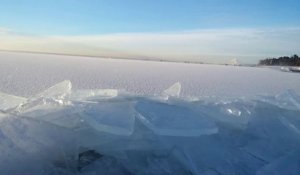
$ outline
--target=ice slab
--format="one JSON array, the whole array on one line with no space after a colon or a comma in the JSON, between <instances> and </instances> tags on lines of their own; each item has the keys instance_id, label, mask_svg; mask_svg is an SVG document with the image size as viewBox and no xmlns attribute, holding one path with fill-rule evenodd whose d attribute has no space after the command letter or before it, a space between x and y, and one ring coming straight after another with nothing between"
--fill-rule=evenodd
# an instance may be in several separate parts
<instances>
[{"instance_id":1,"label":"ice slab","mask_svg":"<svg viewBox=\"0 0 300 175\"><path fill-rule=\"evenodd\" d=\"M90 103L86 105L84 111L80 114L84 117L83 119L91 126L95 129L99 131L106 132L118 135L130 135L133 133L134 129L134 125L136 113L134 109L134 105L132 102L124 101L104 101L106 102L102 102Z\"/></svg>"},{"instance_id":2,"label":"ice slab","mask_svg":"<svg viewBox=\"0 0 300 175\"><path fill-rule=\"evenodd\" d=\"M168 97L166 98L171 97L178 97L180 96L181 88L181 84L178 82L174 84L167 89L163 91L162 95Z\"/></svg>"},{"instance_id":3,"label":"ice slab","mask_svg":"<svg viewBox=\"0 0 300 175\"><path fill-rule=\"evenodd\" d=\"M247 127L243 132L240 138L240 142L242 143L242 147L245 151L254 156L262 160L269 162L282 156L286 154L290 151L299 148L300 142L300 133L298 132L300 125L299 111L283 109L277 106L271 104L258 102L257 106L253 115L252 115Z\"/></svg>"},{"instance_id":4,"label":"ice slab","mask_svg":"<svg viewBox=\"0 0 300 175\"><path fill-rule=\"evenodd\" d=\"M24 103L20 105L16 108L15 112L20 113L28 112L29 111L39 110L41 111L44 107L45 111L47 109L55 108L60 106L67 105L70 103L65 97L71 93L72 84L69 80L65 80L65 81L59 83L53 86L38 94L31 97Z\"/></svg>"},{"instance_id":5,"label":"ice slab","mask_svg":"<svg viewBox=\"0 0 300 175\"><path fill-rule=\"evenodd\" d=\"M17 106L14 110L10 111L12 114L24 117L28 117L36 119L43 121L50 122L50 123L65 127L75 127L80 120L80 118L77 113L78 108L72 108L69 102L66 98L67 95L71 94L71 90L72 86L71 82L69 80L65 80L47 89L40 93L29 98L25 100L13 96L8 99L16 99L23 102Z\"/></svg>"},{"instance_id":6,"label":"ice slab","mask_svg":"<svg viewBox=\"0 0 300 175\"><path fill-rule=\"evenodd\" d=\"M0 92L0 111L4 111L14 108L23 103L26 102L27 99L25 98L12 95L11 95L4 93Z\"/></svg>"},{"instance_id":7,"label":"ice slab","mask_svg":"<svg viewBox=\"0 0 300 175\"><path fill-rule=\"evenodd\" d=\"M80 114L84 109L85 108L80 108L80 106L75 106L71 105L67 106L55 106L46 105L42 106L38 106L27 110L17 115L24 117L34 118L34 119L43 121L51 123L56 125L59 126L67 128L78 128L83 123L83 119L81 115Z\"/></svg>"},{"instance_id":8,"label":"ice slab","mask_svg":"<svg viewBox=\"0 0 300 175\"><path fill-rule=\"evenodd\" d=\"M62 99L71 92L72 86L71 82L68 80L67 80L60 82L53 86L40 93L35 96L35 98L41 98L39 97L45 98L49 98Z\"/></svg>"},{"instance_id":9,"label":"ice slab","mask_svg":"<svg viewBox=\"0 0 300 175\"><path fill-rule=\"evenodd\" d=\"M286 91L285 92L275 96L259 96L259 99L264 102L272 104L278 106L282 108L294 110L300 110L300 96L294 91L290 89Z\"/></svg>"},{"instance_id":10,"label":"ice slab","mask_svg":"<svg viewBox=\"0 0 300 175\"><path fill-rule=\"evenodd\" d=\"M137 102L135 109L139 112L138 118L148 127L153 130L153 132L160 135L179 136L196 136L213 134L218 132L218 129L214 123L208 119L203 116L192 111L187 108L183 107L155 101L144 99L146 100L141 100Z\"/></svg>"},{"instance_id":11,"label":"ice slab","mask_svg":"<svg viewBox=\"0 0 300 175\"><path fill-rule=\"evenodd\" d=\"M216 122L219 122L226 123L236 128L245 128L247 125L254 111L253 110L255 107L255 103L247 101L239 100L230 101L226 100L222 100L224 101L212 102L205 102L201 101L197 102L194 102L187 105L189 109L195 110L195 111L204 113L205 115L209 117Z\"/></svg>"}]
</instances>

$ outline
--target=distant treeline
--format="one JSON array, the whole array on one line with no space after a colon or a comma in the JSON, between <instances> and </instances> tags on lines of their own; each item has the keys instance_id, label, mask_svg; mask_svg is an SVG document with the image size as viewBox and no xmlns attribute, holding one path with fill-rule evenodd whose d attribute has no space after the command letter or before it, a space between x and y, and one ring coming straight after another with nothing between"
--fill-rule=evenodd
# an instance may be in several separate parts
<instances>
[{"instance_id":1,"label":"distant treeline","mask_svg":"<svg viewBox=\"0 0 300 175\"><path fill-rule=\"evenodd\" d=\"M300 66L300 57L298 55L294 55L290 57L286 56L277 58L269 58L262 60L259 61L259 65L263 65L278 66Z\"/></svg>"}]
</instances>

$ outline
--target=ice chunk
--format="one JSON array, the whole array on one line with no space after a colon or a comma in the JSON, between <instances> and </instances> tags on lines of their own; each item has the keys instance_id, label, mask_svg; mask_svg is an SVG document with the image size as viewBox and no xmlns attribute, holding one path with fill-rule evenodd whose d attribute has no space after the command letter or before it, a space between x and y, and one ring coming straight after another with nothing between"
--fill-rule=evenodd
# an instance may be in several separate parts
<instances>
[{"instance_id":1,"label":"ice chunk","mask_svg":"<svg viewBox=\"0 0 300 175\"><path fill-rule=\"evenodd\" d=\"M289 89L287 92L289 97L290 97L290 100L297 109L300 110L300 96L293 90Z\"/></svg>"},{"instance_id":2,"label":"ice chunk","mask_svg":"<svg viewBox=\"0 0 300 175\"><path fill-rule=\"evenodd\" d=\"M212 120L219 123L225 123L235 128L243 128L247 127L247 124L251 118L255 104L250 102L248 102L241 100L233 100L235 101L225 100L227 101L208 102L200 101L186 104L187 108L188 108L197 112L198 113L202 113L209 117Z\"/></svg>"},{"instance_id":3,"label":"ice chunk","mask_svg":"<svg viewBox=\"0 0 300 175\"><path fill-rule=\"evenodd\" d=\"M241 113L241 111L237 109L227 108L226 110L230 115L237 116L237 117L241 116L242 111Z\"/></svg>"},{"instance_id":4,"label":"ice chunk","mask_svg":"<svg viewBox=\"0 0 300 175\"><path fill-rule=\"evenodd\" d=\"M47 89L41 93L38 94L34 97L38 98L42 97L45 98L49 98L62 99L68 94L71 92L72 85L70 81L69 80L65 80Z\"/></svg>"},{"instance_id":5,"label":"ice chunk","mask_svg":"<svg viewBox=\"0 0 300 175\"><path fill-rule=\"evenodd\" d=\"M140 100L136 105L136 109L139 113L138 117L146 126L153 130L154 133L162 135L177 136L196 136L213 134L218 132L218 129L214 123L200 114L195 113L187 108L180 106L172 105L160 102L153 101L149 100Z\"/></svg>"},{"instance_id":6,"label":"ice chunk","mask_svg":"<svg viewBox=\"0 0 300 175\"><path fill-rule=\"evenodd\" d=\"M289 110L285 109L266 103L258 103L254 113L251 118L249 122L247 127L243 133L240 138L242 143L244 144L243 149L252 155L262 160L269 162L284 155L290 151L299 148L300 143L299 134L298 129L299 131L300 126L299 111Z\"/></svg>"},{"instance_id":7,"label":"ice chunk","mask_svg":"<svg viewBox=\"0 0 300 175\"><path fill-rule=\"evenodd\" d=\"M260 96L260 98L259 99L264 102L265 102L278 106L282 108L294 110L300 110L300 98L298 94L293 90L290 89L286 91L285 92L280 94L276 96Z\"/></svg>"},{"instance_id":8,"label":"ice chunk","mask_svg":"<svg viewBox=\"0 0 300 175\"><path fill-rule=\"evenodd\" d=\"M79 106L81 105L71 106L55 106L45 105L43 106L37 106L27 110L20 114L19 115L23 117L28 117L47 122L63 127L68 128L75 128L79 126L83 121L82 116L79 114L85 109Z\"/></svg>"},{"instance_id":9,"label":"ice chunk","mask_svg":"<svg viewBox=\"0 0 300 175\"><path fill-rule=\"evenodd\" d=\"M104 102L90 103L85 106L85 110L81 114L86 122L95 129L99 131L102 131L118 135L131 135L133 132L134 128L134 124L136 113L134 109L134 105L132 102L128 101L106 101Z\"/></svg>"},{"instance_id":10,"label":"ice chunk","mask_svg":"<svg viewBox=\"0 0 300 175\"><path fill-rule=\"evenodd\" d=\"M22 104L17 107L15 111L18 113L20 113L28 111L40 110L43 108L48 109L55 108L58 106L64 105L68 105L70 103L69 102L65 97L71 93L71 90L72 86L70 81L69 80L65 80L65 81L59 83L34 96L28 99L27 102Z\"/></svg>"},{"instance_id":11,"label":"ice chunk","mask_svg":"<svg viewBox=\"0 0 300 175\"><path fill-rule=\"evenodd\" d=\"M31 101L26 104L28 106L23 107L20 111L21 116L25 116L45 121L64 127L69 128L73 128L77 127L84 122L83 118L81 114L82 112L87 110L86 100L101 100L109 98L109 96L116 95L118 91L112 90L99 90L95 91L91 90L90 91L86 90L87 91L83 91L75 92L75 95L70 94L67 99L62 99L63 103L60 103L60 99L58 102L51 99L45 99L43 98L39 99L35 99ZM73 101L71 103L67 103L69 99Z\"/></svg>"},{"instance_id":12,"label":"ice chunk","mask_svg":"<svg viewBox=\"0 0 300 175\"><path fill-rule=\"evenodd\" d=\"M181 88L181 84L178 82L174 84L164 91L162 95L169 97L169 96L172 97L178 97L180 96Z\"/></svg>"},{"instance_id":13,"label":"ice chunk","mask_svg":"<svg viewBox=\"0 0 300 175\"><path fill-rule=\"evenodd\" d=\"M25 98L12 95L11 95L4 93L0 92L0 111L4 111L14 108L23 103L26 102L27 99Z\"/></svg>"},{"instance_id":14,"label":"ice chunk","mask_svg":"<svg viewBox=\"0 0 300 175\"><path fill-rule=\"evenodd\" d=\"M300 110L300 98L296 93L296 92L290 89L279 95L275 96L275 100L273 101L268 101L273 104L274 104L283 108L290 109L295 109Z\"/></svg>"}]
</instances>

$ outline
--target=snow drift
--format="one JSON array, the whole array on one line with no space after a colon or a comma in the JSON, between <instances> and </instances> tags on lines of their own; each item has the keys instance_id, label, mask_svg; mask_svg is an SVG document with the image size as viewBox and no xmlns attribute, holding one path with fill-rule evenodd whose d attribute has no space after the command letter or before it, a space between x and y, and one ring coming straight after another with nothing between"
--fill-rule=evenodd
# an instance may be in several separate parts
<instances>
[{"instance_id":1,"label":"snow drift","mask_svg":"<svg viewBox=\"0 0 300 175\"><path fill-rule=\"evenodd\" d=\"M72 90L72 85L70 81L63 81L38 94L28 98L21 97L0 93L0 174L277 174L300 174L300 168L300 97L291 90L277 96L257 96L251 99L224 99L198 100L180 97L181 84L178 82L157 96L139 96L114 89Z\"/></svg>"}]
</instances>

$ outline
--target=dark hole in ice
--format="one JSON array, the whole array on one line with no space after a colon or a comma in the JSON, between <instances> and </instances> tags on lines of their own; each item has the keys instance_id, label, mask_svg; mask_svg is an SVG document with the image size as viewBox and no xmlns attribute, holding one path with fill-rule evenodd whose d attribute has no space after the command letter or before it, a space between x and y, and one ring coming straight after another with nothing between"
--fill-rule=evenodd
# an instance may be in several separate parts
<instances>
[{"instance_id":1,"label":"dark hole in ice","mask_svg":"<svg viewBox=\"0 0 300 175\"><path fill-rule=\"evenodd\" d=\"M101 158L102 156L103 158L103 155L99 153L94 150L89 150L79 153L78 158L78 164L77 168L79 172L80 171L83 170L81 169L87 166L97 160Z\"/></svg>"}]
</instances>

